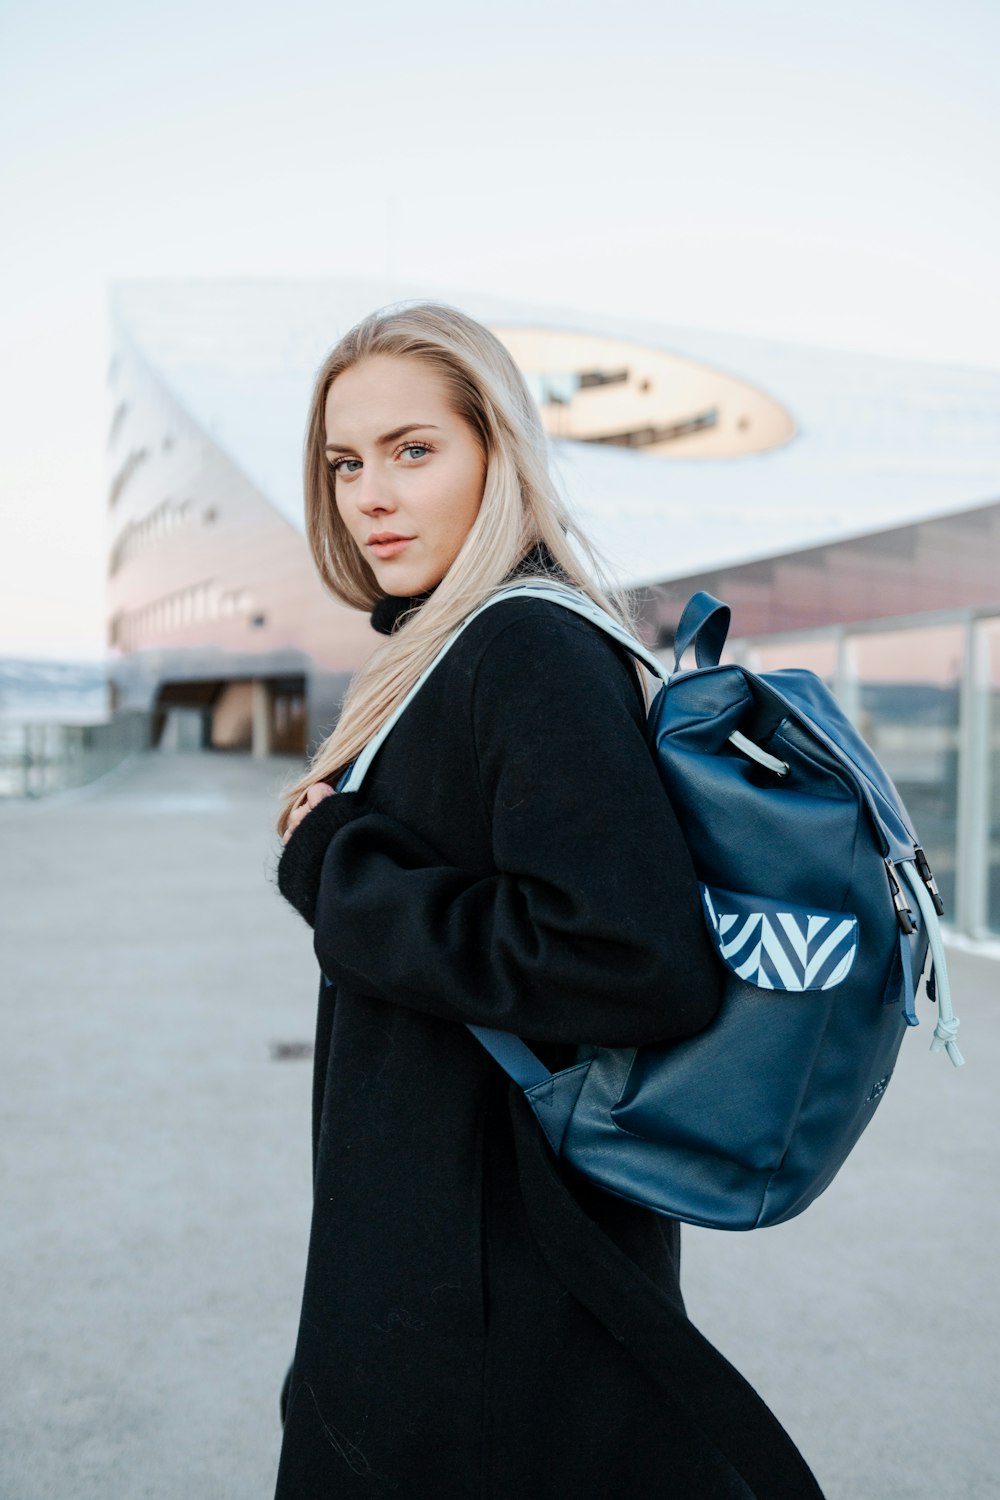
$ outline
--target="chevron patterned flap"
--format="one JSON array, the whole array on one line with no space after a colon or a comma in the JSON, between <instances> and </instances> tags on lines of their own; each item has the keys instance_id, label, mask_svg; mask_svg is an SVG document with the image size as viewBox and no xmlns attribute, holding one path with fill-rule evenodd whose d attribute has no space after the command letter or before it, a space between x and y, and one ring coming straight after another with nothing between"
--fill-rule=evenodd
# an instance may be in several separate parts
<instances>
[{"instance_id":1,"label":"chevron patterned flap","mask_svg":"<svg viewBox=\"0 0 1000 1500\"><path fill-rule=\"evenodd\" d=\"M852 969L858 945L858 923L855 915L796 906L759 896L734 893L700 884L707 921L719 955L730 970L746 982L759 988L793 992L829 989L839 984Z\"/></svg>"}]
</instances>

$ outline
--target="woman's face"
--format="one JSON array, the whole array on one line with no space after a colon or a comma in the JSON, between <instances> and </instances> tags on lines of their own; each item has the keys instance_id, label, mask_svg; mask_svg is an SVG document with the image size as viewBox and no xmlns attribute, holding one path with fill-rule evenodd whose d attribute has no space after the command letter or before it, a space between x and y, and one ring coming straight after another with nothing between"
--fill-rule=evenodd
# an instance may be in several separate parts
<instances>
[{"instance_id":1,"label":"woman's face","mask_svg":"<svg viewBox=\"0 0 1000 1500\"><path fill-rule=\"evenodd\" d=\"M339 514L383 590L392 596L411 596L438 584L453 562L479 511L486 474L486 464L472 428L446 405L443 383L437 373L415 357L370 356L335 377L325 403L326 458L335 479L335 500ZM406 538L400 543L377 546L378 537Z\"/></svg>"}]
</instances>

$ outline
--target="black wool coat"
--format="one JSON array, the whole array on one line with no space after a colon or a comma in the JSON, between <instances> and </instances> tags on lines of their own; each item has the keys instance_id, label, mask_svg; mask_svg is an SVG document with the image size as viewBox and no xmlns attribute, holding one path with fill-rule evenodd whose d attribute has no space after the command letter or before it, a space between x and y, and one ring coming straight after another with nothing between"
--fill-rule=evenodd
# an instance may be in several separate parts
<instances>
[{"instance_id":1,"label":"black wool coat","mask_svg":"<svg viewBox=\"0 0 1000 1500\"><path fill-rule=\"evenodd\" d=\"M580 1041L617 1047L692 1035L713 1019L722 979L705 933L691 861L644 738L645 706L632 658L593 625L550 601L512 598L490 606L466 628L382 745L360 791L327 796L292 833L278 862L278 887L310 923L320 971L313 1091L314 1204L298 1336L288 1380L276 1500L395 1496L395 1500L648 1500L796 1500L821 1493L793 1442L751 1387L687 1320L679 1286L679 1224L603 1191L554 1158L523 1095L463 1023L492 1025L524 1037L550 1069L572 1064ZM371 622L385 633L426 593L379 602Z\"/></svg>"}]
</instances>

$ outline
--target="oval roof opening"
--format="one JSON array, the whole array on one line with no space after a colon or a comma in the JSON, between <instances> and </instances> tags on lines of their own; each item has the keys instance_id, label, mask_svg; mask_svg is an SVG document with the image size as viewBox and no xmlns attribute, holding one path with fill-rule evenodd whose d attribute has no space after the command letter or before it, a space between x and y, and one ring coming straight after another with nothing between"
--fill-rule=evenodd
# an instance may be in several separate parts
<instances>
[{"instance_id":1,"label":"oval roof opening","mask_svg":"<svg viewBox=\"0 0 1000 1500\"><path fill-rule=\"evenodd\" d=\"M506 346L525 375L539 408L546 432L553 438L640 449L647 455L688 459L728 457L767 451L789 442L797 428L790 412L775 399L746 380L693 359L634 342L570 331L490 324L493 332Z\"/></svg>"}]
</instances>

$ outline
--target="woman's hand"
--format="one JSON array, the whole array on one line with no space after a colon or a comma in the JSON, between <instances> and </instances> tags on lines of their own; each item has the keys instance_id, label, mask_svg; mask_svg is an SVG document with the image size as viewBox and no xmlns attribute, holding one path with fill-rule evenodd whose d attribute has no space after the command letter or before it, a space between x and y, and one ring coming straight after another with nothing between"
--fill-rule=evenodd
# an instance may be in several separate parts
<instances>
[{"instance_id":1,"label":"woman's hand","mask_svg":"<svg viewBox=\"0 0 1000 1500\"><path fill-rule=\"evenodd\" d=\"M309 786L288 814L287 826L281 835L283 847L278 857L275 874L280 892L296 909L311 927L315 925L315 914L324 862L331 844L342 827L366 811L366 801L359 791L341 791L325 782L316 782ZM315 811L317 815L303 826L308 814Z\"/></svg>"},{"instance_id":2,"label":"woman's hand","mask_svg":"<svg viewBox=\"0 0 1000 1500\"><path fill-rule=\"evenodd\" d=\"M293 808L289 816L288 824L282 838L282 843L286 845L292 834L309 811L325 798L335 792L335 788L324 782L317 782L309 786L304 797Z\"/></svg>"}]
</instances>

